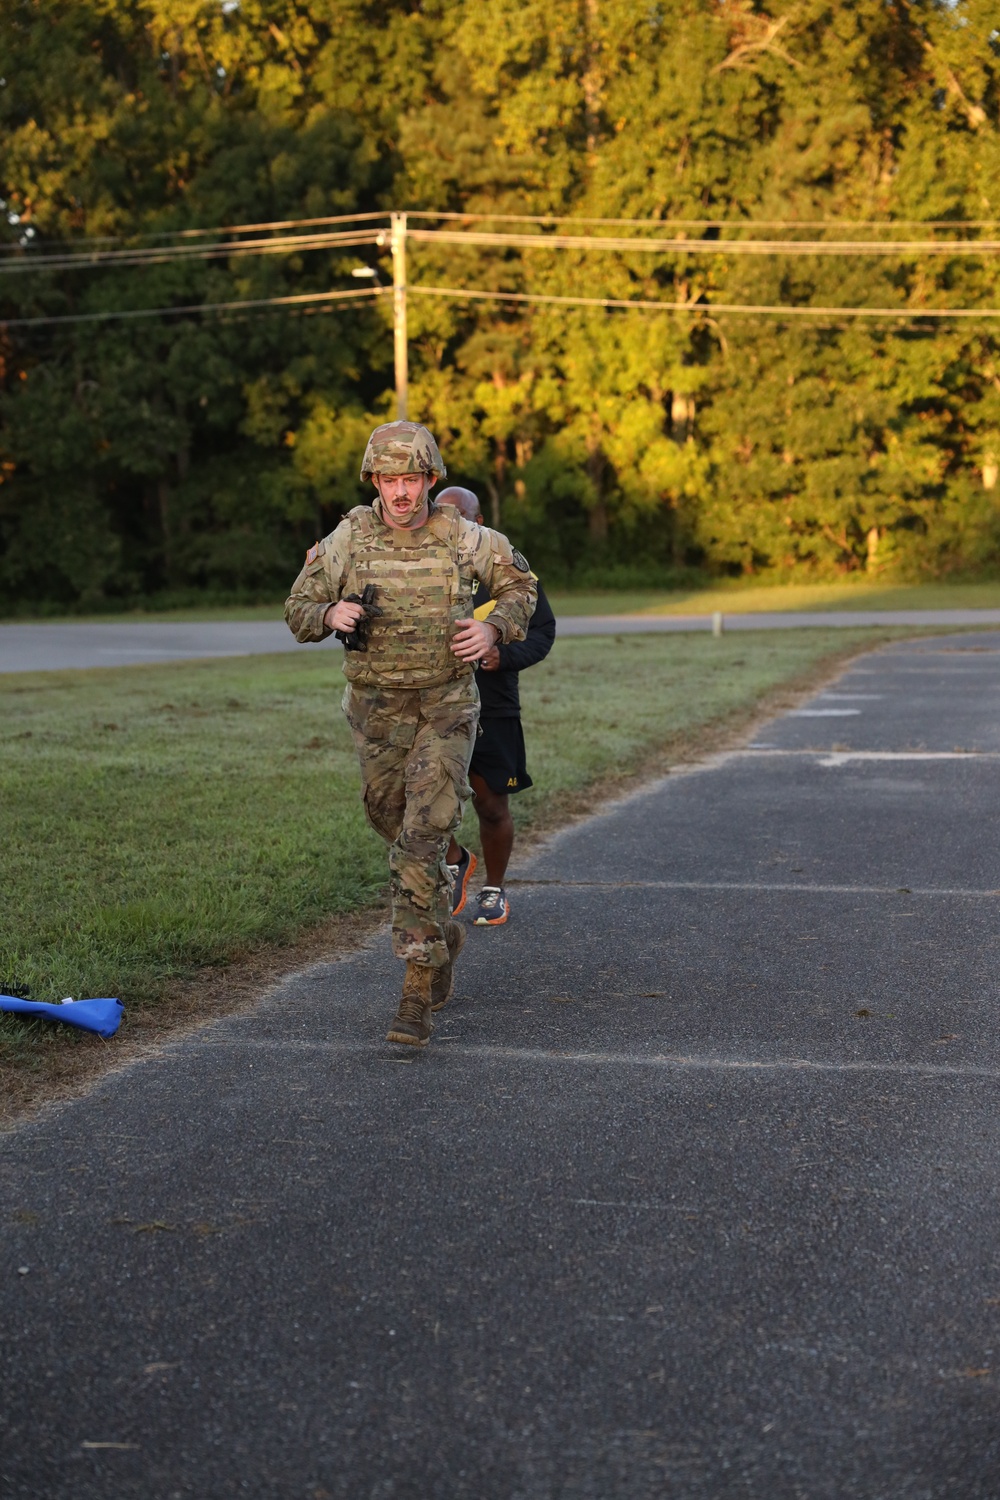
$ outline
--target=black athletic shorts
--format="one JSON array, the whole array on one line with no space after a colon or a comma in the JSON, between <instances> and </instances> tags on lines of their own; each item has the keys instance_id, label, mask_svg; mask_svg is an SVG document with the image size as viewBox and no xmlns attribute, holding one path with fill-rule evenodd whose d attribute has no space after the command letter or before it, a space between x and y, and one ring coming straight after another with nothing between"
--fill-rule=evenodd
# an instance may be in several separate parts
<instances>
[{"instance_id":1,"label":"black athletic shorts","mask_svg":"<svg viewBox=\"0 0 1000 1500\"><path fill-rule=\"evenodd\" d=\"M529 787L533 784L526 767L524 736L520 719L516 717L481 718L480 733L475 743L469 772L480 775L492 792L499 794L512 794Z\"/></svg>"}]
</instances>

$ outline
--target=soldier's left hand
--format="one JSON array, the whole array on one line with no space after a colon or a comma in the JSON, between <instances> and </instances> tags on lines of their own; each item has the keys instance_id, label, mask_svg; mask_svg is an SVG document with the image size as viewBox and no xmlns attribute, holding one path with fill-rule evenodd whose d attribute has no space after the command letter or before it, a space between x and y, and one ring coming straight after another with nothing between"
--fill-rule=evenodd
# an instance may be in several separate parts
<instances>
[{"instance_id":1,"label":"soldier's left hand","mask_svg":"<svg viewBox=\"0 0 1000 1500\"><path fill-rule=\"evenodd\" d=\"M456 621L456 632L451 643L451 651L464 662L475 662L484 656L499 638L499 630L488 621L477 621L473 617Z\"/></svg>"}]
</instances>

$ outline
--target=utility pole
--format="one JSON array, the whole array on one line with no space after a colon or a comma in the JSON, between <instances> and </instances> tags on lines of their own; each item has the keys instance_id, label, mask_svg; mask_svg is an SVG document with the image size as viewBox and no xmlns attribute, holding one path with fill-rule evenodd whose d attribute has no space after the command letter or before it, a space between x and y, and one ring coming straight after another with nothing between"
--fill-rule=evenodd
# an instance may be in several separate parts
<instances>
[{"instance_id":1,"label":"utility pole","mask_svg":"<svg viewBox=\"0 0 1000 1500\"><path fill-rule=\"evenodd\" d=\"M407 294L406 250L407 213L393 212L391 216L391 247L393 271L393 310L394 350L397 420L407 420L408 383Z\"/></svg>"}]
</instances>

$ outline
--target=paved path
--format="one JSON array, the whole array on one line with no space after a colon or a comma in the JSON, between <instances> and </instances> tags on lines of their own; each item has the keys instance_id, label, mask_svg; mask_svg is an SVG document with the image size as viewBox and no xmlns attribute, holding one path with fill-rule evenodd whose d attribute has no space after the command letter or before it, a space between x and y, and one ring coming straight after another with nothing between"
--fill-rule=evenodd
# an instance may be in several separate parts
<instances>
[{"instance_id":1,"label":"paved path","mask_svg":"<svg viewBox=\"0 0 1000 1500\"><path fill-rule=\"evenodd\" d=\"M0 625L0 673L102 667L199 658L280 653L301 649L281 620L244 622L155 622L19 624ZM922 626L1000 626L1000 609L959 609L953 610L867 611L725 614L725 630L746 630L903 625ZM704 631L712 628L712 616L615 615L559 617L558 629L561 636ZM329 648L340 649L332 640Z\"/></svg>"},{"instance_id":2,"label":"paved path","mask_svg":"<svg viewBox=\"0 0 1000 1500\"><path fill-rule=\"evenodd\" d=\"M752 748L665 781L562 834L521 868L508 928L470 934L453 1000L426 1054L398 1056L381 1042L398 973L382 933L370 950L291 978L253 1014L215 1024L1 1140L0 1491L5 1500L257 1500L583 1500L756 1497L760 1500L994 1500L1000 1490L1000 1024L998 1020L1000 635L902 643L865 658L810 704L767 725Z\"/></svg>"}]
</instances>

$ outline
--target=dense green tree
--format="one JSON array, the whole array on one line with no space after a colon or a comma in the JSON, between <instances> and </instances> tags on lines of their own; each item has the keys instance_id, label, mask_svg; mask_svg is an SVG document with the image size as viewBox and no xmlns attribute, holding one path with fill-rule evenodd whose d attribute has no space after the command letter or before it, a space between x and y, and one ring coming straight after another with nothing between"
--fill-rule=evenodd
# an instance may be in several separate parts
<instances>
[{"instance_id":1,"label":"dense green tree","mask_svg":"<svg viewBox=\"0 0 1000 1500\"><path fill-rule=\"evenodd\" d=\"M0 0L1 309L9 318L177 306L343 289L360 260L389 269L376 247L250 256L231 243L220 256L86 269L11 271L49 250L178 243L168 233L407 208L412 229L457 226L415 214L524 215L487 226L535 235L531 248L409 240L411 282L480 292L668 301L691 310L665 313L410 295L411 411L438 431L453 475L483 490L487 509L554 578L686 569L823 576L861 570L909 575L994 566L999 544L1000 372L989 322L747 316L719 305L857 306L882 309L1000 306L992 252L810 255L816 241L971 236L921 227L933 221L992 220L1000 211L996 8L980 0L505 0ZM306 542L359 497L355 465L367 424L392 412L390 310L386 299L309 315L289 310L71 325L0 332L0 588L9 598L90 602L166 589L274 590ZM546 247L540 215L574 216L601 236L636 232L586 220L651 219L699 248L675 253ZM726 244L749 235L799 239L804 253L750 257Z\"/></svg>"},{"instance_id":2,"label":"dense green tree","mask_svg":"<svg viewBox=\"0 0 1000 1500\"><path fill-rule=\"evenodd\" d=\"M386 379L384 320L366 308L307 318L284 311L237 321L170 319L47 328L4 340L3 435L8 481L0 490L3 585L15 595L89 598L183 585L260 588L288 571L274 544L297 527L327 529L339 511L331 483L345 466L335 457L318 477L308 438L317 423L329 431L332 412L348 421L379 401ZM156 245L168 231L344 214L371 206L391 181L391 148L366 100L377 96L385 34L370 13L385 7L170 4L164 6L46 1L1 6L3 197L20 261L60 244ZM4 304L17 316L74 314L271 297L344 286L356 254L240 255L235 247L223 257L129 267L5 275ZM307 440L299 463L295 440L303 429Z\"/></svg>"}]
</instances>

